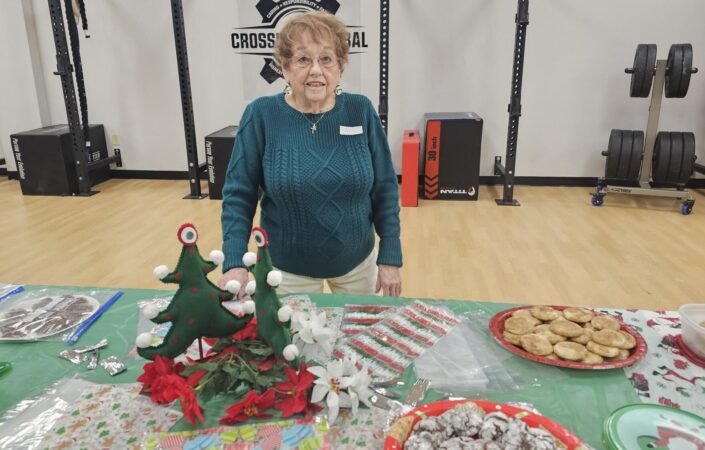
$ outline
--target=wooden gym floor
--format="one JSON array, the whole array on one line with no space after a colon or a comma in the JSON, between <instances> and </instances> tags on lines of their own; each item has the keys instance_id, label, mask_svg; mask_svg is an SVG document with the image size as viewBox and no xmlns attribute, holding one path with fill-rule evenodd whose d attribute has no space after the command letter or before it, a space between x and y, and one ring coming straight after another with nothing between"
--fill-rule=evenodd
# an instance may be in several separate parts
<instances>
[{"instance_id":1,"label":"wooden gym floor","mask_svg":"<svg viewBox=\"0 0 705 450\"><path fill-rule=\"evenodd\" d=\"M501 186L482 186L478 202L421 201L418 208L401 208L404 266L401 273L404 297L483 300L482 301L676 310L680 304L705 302L705 191L690 191L697 201L691 216L680 215L680 204L672 199L609 194L601 208L590 205L590 188L516 186L515 195L521 207L497 207L493 199L501 195ZM2 233L2 256L0 260L0 283L174 289L152 278L152 268L162 263L174 268L181 248L174 233L183 222L195 223L200 233L199 248L204 255L221 246L220 200L182 200L188 192L187 181L110 180L96 187L101 193L87 198L22 196L18 182L0 178L0 229ZM219 269L212 279L220 277Z\"/></svg>"}]
</instances>

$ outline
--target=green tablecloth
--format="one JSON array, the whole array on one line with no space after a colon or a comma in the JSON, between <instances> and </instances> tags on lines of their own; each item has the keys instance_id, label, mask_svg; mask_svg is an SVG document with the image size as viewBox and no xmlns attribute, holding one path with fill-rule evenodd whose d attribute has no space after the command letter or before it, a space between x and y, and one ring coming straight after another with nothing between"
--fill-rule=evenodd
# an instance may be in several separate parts
<instances>
[{"instance_id":1,"label":"green tablecloth","mask_svg":"<svg viewBox=\"0 0 705 450\"><path fill-rule=\"evenodd\" d=\"M39 393L48 386L65 377L78 374L93 382L104 383L132 383L141 373L141 368L145 361L127 356L135 341L138 314L137 301L167 295L170 291L126 289L124 295L83 335L77 345L89 345L105 337L110 345L101 351L101 357L115 355L125 363L129 370L114 377L109 376L102 368L89 372L84 365L74 365L58 357L58 353L68 347L65 343L58 341L47 341L27 343L0 342L0 361L12 362L12 370L0 378L0 415L23 399ZM640 401L622 369L603 371L581 371L548 367L511 355L505 361L507 370L534 379L546 378L540 386L484 396L490 400L500 402L524 402L532 404L538 411L567 427L587 443L601 449L601 425L611 411L624 404ZM398 304L403 300L374 296L343 296L327 294L311 294L312 301L319 306L342 306L346 303L357 304ZM464 301L423 300L432 303L441 303L459 313L483 311L490 315L512 306L507 304ZM222 410L229 404L227 399L215 400L206 406L207 425L215 426ZM413 380L413 371L408 369L404 375L408 386ZM77 293L90 289L82 288L66 288L66 293ZM424 402L439 398L441 394L430 392ZM43 286L26 286L27 290L39 289ZM497 344L496 352L507 352ZM179 424L176 428L183 429L189 425Z\"/></svg>"}]
</instances>

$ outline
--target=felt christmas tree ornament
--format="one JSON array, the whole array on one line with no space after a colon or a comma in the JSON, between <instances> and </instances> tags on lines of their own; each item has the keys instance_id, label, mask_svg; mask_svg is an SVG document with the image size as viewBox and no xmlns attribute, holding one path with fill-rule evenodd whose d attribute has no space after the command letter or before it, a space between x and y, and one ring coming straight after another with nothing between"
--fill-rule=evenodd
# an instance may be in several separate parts
<instances>
[{"instance_id":1,"label":"felt christmas tree ornament","mask_svg":"<svg viewBox=\"0 0 705 450\"><path fill-rule=\"evenodd\" d=\"M299 349L292 343L290 326L291 308L287 306L283 307L276 293L275 288L282 280L281 272L274 270L269 253L267 235L263 229L255 227L252 232L256 244L258 248L256 258L247 253L243 256L243 261L254 276L254 282L250 282L247 287L250 292L254 284L254 296L257 320L257 335L259 339L269 344L277 356L281 356L295 368L299 366Z\"/></svg>"},{"instance_id":2,"label":"felt christmas tree ornament","mask_svg":"<svg viewBox=\"0 0 705 450\"><path fill-rule=\"evenodd\" d=\"M165 283L177 283L179 287L168 307L161 312L156 308L145 307L142 313L153 322L159 324L167 322L172 323L162 343L155 347L149 346L152 336L148 333L143 333L137 337L138 354L147 359L154 359L155 355L165 356L172 359L184 352L194 340L203 337L226 337L244 328L253 317L251 305L242 306L239 317L228 310L221 302L235 299L235 294L219 289L206 276L224 260L222 252L215 250L209 254L211 261L206 260L200 255L196 242L199 235L194 225L186 223L179 228L177 235L183 246L177 266L172 273L166 266L160 266L154 269L155 276ZM250 314L246 314L246 310L250 310Z\"/></svg>"}]
</instances>

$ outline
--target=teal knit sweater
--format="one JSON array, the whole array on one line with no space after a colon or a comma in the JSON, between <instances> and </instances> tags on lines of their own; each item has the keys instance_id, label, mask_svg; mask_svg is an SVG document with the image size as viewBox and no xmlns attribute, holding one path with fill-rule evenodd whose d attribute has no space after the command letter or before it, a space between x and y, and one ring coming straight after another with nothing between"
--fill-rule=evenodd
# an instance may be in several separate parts
<instances>
[{"instance_id":1,"label":"teal knit sweater","mask_svg":"<svg viewBox=\"0 0 705 450\"><path fill-rule=\"evenodd\" d=\"M260 226L268 232L272 261L277 268L295 274L319 278L330 278L344 275L362 262L373 251L375 230L380 238L377 264L402 266L399 214L398 185L387 140L379 119L370 101L364 96L344 93L336 97L335 107L323 115L303 114L287 104L282 94L257 99L248 105L241 119L223 190L222 224L224 260L223 273L234 267L243 267L242 256L246 251L257 203L258 187L262 187ZM315 121L318 130L312 134L310 128Z\"/></svg>"}]
</instances>

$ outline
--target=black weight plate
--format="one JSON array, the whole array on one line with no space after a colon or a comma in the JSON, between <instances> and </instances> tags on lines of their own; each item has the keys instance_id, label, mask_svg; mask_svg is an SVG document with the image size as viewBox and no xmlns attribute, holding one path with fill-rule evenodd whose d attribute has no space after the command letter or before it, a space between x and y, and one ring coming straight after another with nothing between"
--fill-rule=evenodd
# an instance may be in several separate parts
<instances>
[{"instance_id":1,"label":"black weight plate","mask_svg":"<svg viewBox=\"0 0 705 450\"><path fill-rule=\"evenodd\" d=\"M608 151L605 168L605 178L610 179L617 179L618 168L621 150L621 135L623 130L615 130L611 130L608 146Z\"/></svg>"},{"instance_id":2,"label":"black weight plate","mask_svg":"<svg viewBox=\"0 0 705 450\"><path fill-rule=\"evenodd\" d=\"M676 182L678 184L686 184L693 172L695 160L695 140L694 133L690 132L677 133L682 141L683 154L682 154L680 170L679 171Z\"/></svg>"},{"instance_id":3,"label":"black weight plate","mask_svg":"<svg viewBox=\"0 0 705 450\"><path fill-rule=\"evenodd\" d=\"M692 65L692 48L691 44L673 44L670 49L667 63L667 67L665 83L665 96L668 98L682 98L686 96L689 87Z\"/></svg>"},{"instance_id":4,"label":"black weight plate","mask_svg":"<svg viewBox=\"0 0 705 450\"><path fill-rule=\"evenodd\" d=\"M627 181L638 181L644 144L644 135L642 131L624 130L612 130L610 136L605 171L605 178L609 179Z\"/></svg>"},{"instance_id":5,"label":"black weight plate","mask_svg":"<svg viewBox=\"0 0 705 450\"><path fill-rule=\"evenodd\" d=\"M637 181L639 178L644 148L644 133L641 131L632 131L632 145L626 178L631 181Z\"/></svg>"},{"instance_id":6,"label":"black weight plate","mask_svg":"<svg viewBox=\"0 0 705 450\"><path fill-rule=\"evenodd\" d=\"M691 44L687 43L688 44L682 44L683 58L683 72L679 86L678 98L684 98L687 94L689 87L690 80L691 76L691 72L693 65L693 52Z\"/></svg>"},{"instance_id":7,"label":"black weight plate","mask_svg":"<svg viewBox=\"0 0 705 450\"><path fill-rule=\"evenodd\" d=\"M693 132L659 132L656 139L652 171L652 178L655 183L667 185L681 185L686 183L692 174L694 168L695 156L695 140Z\"/></svg>"},{"instance_id":8,"label":"black weight plate","mask_svg":"<svg viewBox=\"0 0 705 450\"><path fill-rule=\"evenodd\" d=\"M671 152L671 137L669 132L659 132L657 135L654 148L652 170L652 180L657 183L665 183L667 178L668 162Z\"/></svg>"},{"instance_id":9,"label":"black weight plate","mask_svg":"<svg viewBox=\"0 0 705 450\"><path fill-rule=\"evenodd\" d=\"M653 77L653 70L655 65L656 59L657 48L655 44L639 44L636 51L630 88L630 97L648 97L650 93Z\"/></svg>"},{"instance_id":10,"label":"black weight plate","mask_svg":"<svg viewBox=\"0 0 705 450\"><path fill-rule=\"evenodd\" d=\"M665 181L670 184L677 184L678 182L682 164L684 151L683 146L683 141L681 133L674 132L670 132L671 149L670 158L667 163L668 168L667 171L667 178Z\"/></svg>"}]
</instances>

